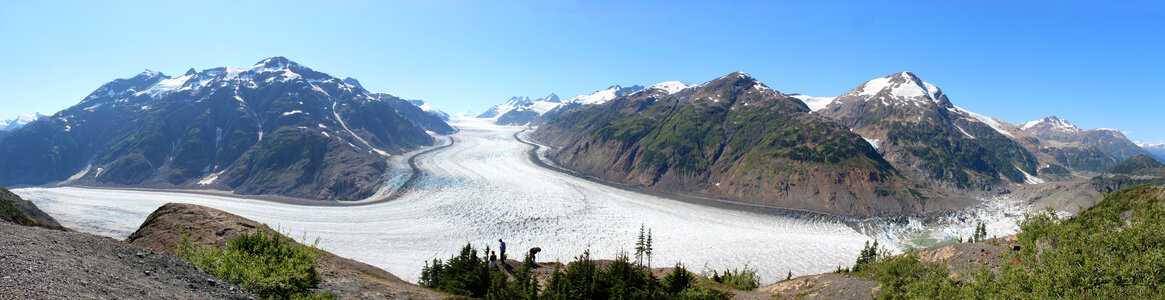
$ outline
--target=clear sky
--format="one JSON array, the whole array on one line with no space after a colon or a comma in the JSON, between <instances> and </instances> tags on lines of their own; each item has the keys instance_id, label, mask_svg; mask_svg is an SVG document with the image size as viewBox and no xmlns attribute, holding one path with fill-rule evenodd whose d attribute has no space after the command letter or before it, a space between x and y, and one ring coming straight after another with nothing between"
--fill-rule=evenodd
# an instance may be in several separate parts
<instances>
[{"instance_id":1,"label":"clear sky","mask_svg":"<svg viewBox=\"0 0 1165 300\"><path fill-rule=\"evenodd\" d=\"M448 112L481 111L514 95L541 97L552 92L566 98L614 85L650 84L672 80L699 83L736 71L746 71L778 91L819 96L837 96L870 79L908 70L943 89L957 106L1014 123L1056 115L1085 128L1115 128L1136 140L1165 141L1165 57L1165 2L1093 1L427 1L1 1L0 10L0 120L31 112L52 113L75 104L106 81L133 76L147 68L170 75L222 66L249 66L269 56L284 56L321 72L357 78L370 90L423 99Z\"/></svg>"}]
</instances>

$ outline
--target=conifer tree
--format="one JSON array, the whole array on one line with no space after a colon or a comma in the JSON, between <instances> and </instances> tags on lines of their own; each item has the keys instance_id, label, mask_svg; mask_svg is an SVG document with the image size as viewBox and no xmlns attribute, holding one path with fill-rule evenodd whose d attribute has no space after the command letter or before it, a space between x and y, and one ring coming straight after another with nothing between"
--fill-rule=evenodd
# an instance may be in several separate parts
<instances>
[{"instance_id":1,"label":"conifer tree","mask_svg":"<svg viewBox=\"0 0 1165 300\"><path fill-rule=\"evenodd\" d=\"M643 265L643 261L646 250L645 228L642 223L641 226L638 238L635 249L636 253L636 263L641 266Z\"/></svg>"},{"instance_id":2,"label":"conifer tree","mask_svg":"<svg viewBox=\"0 0 1165 300\"><path fill-rule=\"evenodd\" d=\"M647 257L648 262L647 266L649 270L651 268L652 254L653 250L652 243L652 238L651 229L648 229L647 237L645 245L645 253Z\"/></svg>"}]
</instances>

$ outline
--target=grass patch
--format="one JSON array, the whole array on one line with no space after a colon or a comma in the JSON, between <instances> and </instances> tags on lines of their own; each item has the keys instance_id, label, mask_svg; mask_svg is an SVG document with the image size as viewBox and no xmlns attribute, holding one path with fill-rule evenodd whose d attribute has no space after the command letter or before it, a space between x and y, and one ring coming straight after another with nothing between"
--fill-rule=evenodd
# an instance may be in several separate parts
<instances>
[{"instance_id":1,"label":"grass patch","mask_svg":"<svg viewBox=\"0 0 1165 300\"><path fill-rule=\"evenodd\" d=\"M391 280L385 277L371 272L363 269L362 269L357 270L364 274L376 278L387 281L389 281Z\"/></svg>"}]
</instances>

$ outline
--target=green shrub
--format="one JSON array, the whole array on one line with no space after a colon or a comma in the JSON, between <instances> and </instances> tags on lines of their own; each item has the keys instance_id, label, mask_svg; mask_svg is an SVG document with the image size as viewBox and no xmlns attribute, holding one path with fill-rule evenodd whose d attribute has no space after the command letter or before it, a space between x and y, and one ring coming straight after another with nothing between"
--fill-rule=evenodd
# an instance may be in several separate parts
<instances>
[{"instance_id":1,"label":"green shrub","mask_svg":"<svg viewBox=\"0 0 1165 300\"><path fill-rule=\"evenodd\" d=\"M304 295L308 290L319 284L320 278L316 268L318 251L314 245L310 247L298 246L288 239L256 229L253 233L245 233L227 243L225 249L193 244L188 236L184 236L176 251L177 255L199 268L220 279L255 292L265 298L279 299L313 297L330 297L326 295Z\"/></svg>"},{"instance_id":2,"label":"green shrub","mask_svg":"<svg viewBox=\"0 0 1165 300\"><path fill-rule=\"evenodd\" d=\"M1001 298L1040 299L1064 298L1073 299L1153 299L1165 294L1165 224L1165 200L1158 198L1164 189L1158 186L1142 185L1109 195L1095 206L1070 219L1061 219L1051 210L1027 216L1020 224L1021 232L1018 236L1019 251L1011 251L1003 257L1010 260L997 270L981 268L954 278L944 265L920 262L914 255L898 256L863 265L861 272L854 275L877 281L880 285L879 299L949 299L958 298L997 299Z\"/></svg>"},{"instance_id":3,"label":"green shrub","mask_svg":"<svg viewBox=\"0 0 1165 300\"><path fill-rule=\"evenodd\" d=\"M664 291L671 295L679 294L690 287L695 283L695 277L686 270L681 264L677 263L673 270L669 274L664 277L663 282Z\"/></svg>"},{"instance_id":4,"label":"green shrub","mask_svg":"<svg viewBox=\"0 0 1165 300\"><path fill-rule=\"evenodd\" d=\"M746 266L742 269L727 269L722 273L713 272L712 280L730 287L741 290L749 291L759 287L759 280L756 274L757 270Z\"/></svg>"},{"instance_id":5,"label":"green shrub","mask_svg":"<svg viewBox=\"0 0 1165 300\"><path fill-rule=\"evenodd\" d=\"M486 295L491 295L506 299L510 289L504 274L496 268L489 268L487 256L483 256L489 253L488 247L481 258L470 243L462 248L458 255L453 256L445 262L435 258L431 264L427 263L423 269L418 284L422 286L435 289L452 294L480 298L492 298Z\"/></svg>"}]
</instances>

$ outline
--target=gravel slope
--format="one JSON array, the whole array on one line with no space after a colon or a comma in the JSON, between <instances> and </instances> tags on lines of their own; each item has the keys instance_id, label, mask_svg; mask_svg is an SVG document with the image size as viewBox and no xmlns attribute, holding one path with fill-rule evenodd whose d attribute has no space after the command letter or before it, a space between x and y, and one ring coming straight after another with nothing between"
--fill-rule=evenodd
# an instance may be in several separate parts
<instances>
[{"instance_id":1,"label":"gravel slope","mask_svg":"<svg viewBox=\"0 0 1165 300\"><path fill-rule=\"evenodd\" d=\"M22 226L0 221L0 299L92 298L101 299L244 299L252 296L243 290L220 281L170 254L131 245L109 238L85 233L61 231Z\"/></svg>"}]
</instances>

